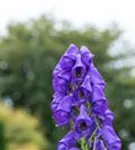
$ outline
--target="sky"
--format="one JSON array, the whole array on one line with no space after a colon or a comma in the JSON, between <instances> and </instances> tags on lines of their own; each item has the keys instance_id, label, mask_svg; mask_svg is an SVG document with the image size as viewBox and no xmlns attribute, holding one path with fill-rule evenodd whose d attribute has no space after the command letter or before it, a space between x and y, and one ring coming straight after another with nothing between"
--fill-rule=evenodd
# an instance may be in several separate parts
<instances>
[{"instance_id":1,"label":"sky","mask_svg":"<svg viewBox=\"0 0 135 150\"><path fill-rule=\"evenodd\" d=\"M124 36L127 40L131 41L134 46L135 38L135 18L134 20L135 12L135 0L22 0L0 0L0 34L1 34L5 33L6 27L7 24L11 21L26 21L30 18L34 18L39 16L44 13L53 14L58 20L65 19L66 19L72 22L75 26L80 27L86 24L91 24L95 25L100 28L104 28L109 26L112 22L116 22L125 32Z\"/></svg>"}]
</instances>

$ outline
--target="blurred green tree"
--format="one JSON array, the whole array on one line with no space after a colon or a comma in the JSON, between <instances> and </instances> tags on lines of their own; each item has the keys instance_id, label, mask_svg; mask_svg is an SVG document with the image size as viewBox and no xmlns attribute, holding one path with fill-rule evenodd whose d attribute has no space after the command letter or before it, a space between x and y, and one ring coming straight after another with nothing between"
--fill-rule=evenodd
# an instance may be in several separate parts
<instances>
[{"instance_id":1,"label":"blurred green tree","mask_svg":"<svg viewBox=\"0 0 135 150\"><path fill-rule=\"evenodd\" d=\"M1 122L0 126L0 130L2 134L0 134L1 138L0 143L0 149L3 150L36 150L47 149L48 143L46 139L44 138L42 133L38 129L39 123L38 125L38 120L31 116L27 113L25 111L9 108L10 107L1 103L0 106L0 122Z\"/></svg>"},{"instance_id":2,"label":"blurred green tree","mask_svg":"<svg viewBox=\"0 0 135 150\"><path fill-rule=\"evenodd\" d=\"M128 99L133 103L135 96L134 90L135 80L129 81L130 77L130 72L131 68L126 66L120 67L116 61L124 61L129 56L128 52L114 56L109 53L109 49L113 44L119 37L121 33L119 29L115 28L100 30L95 27L89 26L79 29L75 29L70 23L65 21L57 22L53 18L49 18L45 16L43 16L38 19L31 20L27 23L11 23L8 27L7 34L0 38L0 93L3 98L9 97L12 101L14 107L22 107L29 111L34 115L38 116L40 119L42 127L42 131L44 132L44 127L48 128L47 129L47 134L45 131L45 134L51 142L52 146L51 150L56 149L55 147L58 140L66 130L57 129L54 125L54 123L51 117L50 104L52 98L51 75L53 69L61 55L62 55L69 45L71 43L77 44L78 46L85 45L90 48L95 55L95 64L99 69L107 83L106 93L109 99L110 105L116 115L115 126L122 136L124 143L127 143L132 140L135 136L135 131L134 127L135 121L133 114L135 113L135 109L125 108L123 104ZM127 144L124 144L123 149L127 149ZM124 135L125 132L129 134Z\"/></svg>"},{"instance_id":3,"label":"blurred green tree","mask_svg":"<svg viewBox=\"0 0 135 150\"><path fill-rule=\"evenodd\" d=\"M4 131L5 131L4 124L1 120L0 123L0 146L1 150L6 150L6 143Z\"/></svg>"}]
</instances>

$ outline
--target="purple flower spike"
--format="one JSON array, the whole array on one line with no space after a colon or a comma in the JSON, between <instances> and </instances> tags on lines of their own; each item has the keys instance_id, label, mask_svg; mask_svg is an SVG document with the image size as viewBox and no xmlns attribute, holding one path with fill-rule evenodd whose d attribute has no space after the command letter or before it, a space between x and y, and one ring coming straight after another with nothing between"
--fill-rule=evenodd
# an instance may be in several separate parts
<instances>
[{"instance_id":1,"label":"purple flower spike","mask_svg":"<svg viewBox=\"0 0 135 150\"><path fill-rule=\"evenodd\" d=\"M79 115L76 119L76 131L82 135L80 136L85 136L89 134L92 121L91 120L87 113L86 108L84 105L81 105L80 110L80 114Z\"/></svg>"},{"instance_id":2,"label":"purple flower spike","mask_svg":"<svg viewBox=\"0 0 135 150\"><path fill-rule=\"evenodd\" d=\"M66 134L59 142L58 146L58 150L80 150L80 147L84 150L83 147L88 147L85 149L102 150L121 150L121 141L115 132L113 128L112 123L114 119L114 114L110 110L108 106L108 101L105 95L104 90L106 84L98 70L94 65L93 60L94 62L94 56L87 47L83 46L79 49L75 45L71 44L58 63L55 68L53 72L53 86L54 94L53 99L51 103L51 108L53 113L53 117L55 121L57 126L64 126L68 125L71 131ZM78 144L82 144L79 148Z\"/></svg>"}]
</instances>

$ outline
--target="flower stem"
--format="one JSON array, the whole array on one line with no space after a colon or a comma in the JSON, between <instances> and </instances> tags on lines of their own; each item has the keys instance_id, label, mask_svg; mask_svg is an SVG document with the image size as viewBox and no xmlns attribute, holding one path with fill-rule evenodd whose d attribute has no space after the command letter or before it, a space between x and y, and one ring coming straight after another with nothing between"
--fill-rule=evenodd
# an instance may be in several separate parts
<instances>
[{"instance_id":1,"label":"flower stem","mask_svg":"<svg viewBox=\"0 0 135 150\"><path fill-rule=\"evenodd\" d=\"M88 147L87 143L86 142L85 138L82 138L80 141L81 146L81 150L89 150Z\"/></svg>"}]
</instances>

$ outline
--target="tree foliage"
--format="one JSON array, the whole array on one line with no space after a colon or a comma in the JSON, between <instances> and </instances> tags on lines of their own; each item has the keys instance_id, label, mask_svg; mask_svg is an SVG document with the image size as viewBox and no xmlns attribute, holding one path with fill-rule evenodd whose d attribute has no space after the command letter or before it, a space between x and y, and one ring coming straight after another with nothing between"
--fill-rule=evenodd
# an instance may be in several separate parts
<instances>
[{"instance_id":1,"label":"tree foliage","mask_svg":"<svg viewBox=\"0 0 135 150\"><path fill-rule=\"evenodd\" d=\"M38 125L38 120L33 117L32 117L27 113L25 111L13 109L3 104L0 104L0 121L3 126L0 131L0 134L2 131L3 135L3 138L0 140L2 141L0 146L2 149L2 145L5 145L3 149L1 150L40 150L44 148L48 149L47 148L48 144L47 140L43 137L42 133L38 129L39 123Z\"/></svg>"},{"instance_id":2,"label":"tree foliage","mask_svg":"<svg viewBox=\"0 0 135 150\"><path fill-rule=\"evenodd\" d=\"M134 93L135 85L135 79L130 80L130 72L131 68L124 66L122 68L116 65L118 67L114 67L113 63L115 63L120 60L127 57L128 53L121 55L114 56L110 55L109 50L112 45L114 41L116 41L120 34L120 30L116 28L112 28L108 29L100 30L95 27L90 26L83 28L79 29L75 29L69 22L55 22L55 20L43 16L38 19L31 20L27 23L18 23L10 24L7 30L7 34L0 39L0 93L3 99L8 96L12 99L14 107L22 107L29 111L34 115L39 116L43 131L46 126L47 130L47 134L45 131L45 134L51 142L53 150L58 140L65 130L59 131L54 125L54 123L51 117L50 107L50 103L52 98L51 75L54 67L60 57L71 43L77 44L78 46L85 45L90 48L95 55L95 64L102 74L107 83L106 93L109 100L110 106L116 115L115 126L117 131L119 131L123 139L124 143L123 149L127 149L126 147L127 143L131 141L135 136L135 131L134 127L135 121L133 114L135 113L135 110L128 107L125 108L123 104L125 104L127 99L134 104L135 95ZM122 136L125 131L127 135Z\"/></svg>"}]
</instances>

